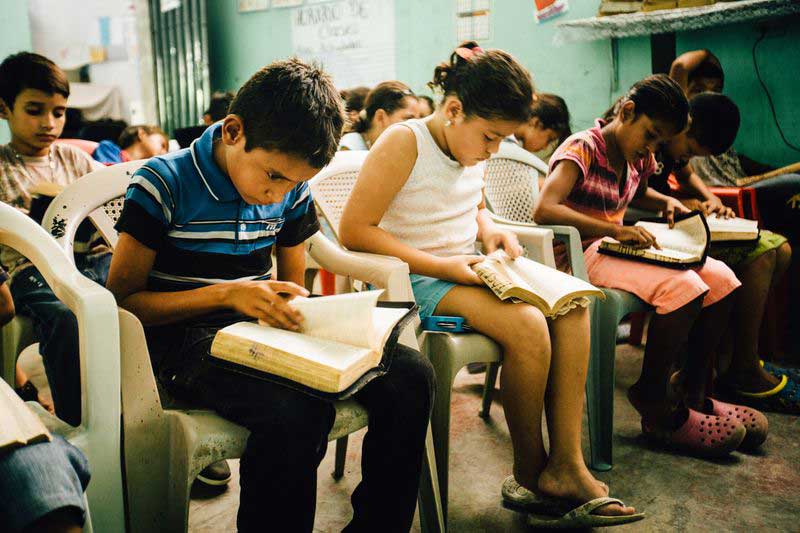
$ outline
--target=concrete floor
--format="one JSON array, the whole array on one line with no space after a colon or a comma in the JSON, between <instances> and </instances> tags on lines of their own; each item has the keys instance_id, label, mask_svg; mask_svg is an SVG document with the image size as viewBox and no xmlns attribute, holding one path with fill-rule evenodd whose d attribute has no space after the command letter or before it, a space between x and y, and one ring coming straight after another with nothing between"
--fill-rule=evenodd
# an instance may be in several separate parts
<instances>
[{"instance_id":1,"label":"concrete floor","mask_svg":"<svg viewBox=\"0 0 800 533\"><path fill-rule=\"evenodd\" d=\"M623 394L640 371L642 350L625 345L617 348L617 385L615 395L614 470L597 475L611 486L611 494L648 513L647 520L615 529L619 531L800 531L800 424L797 417L769 414L770 435L759 454L749 455L737 453L725 460L712 461L690 458L648 448L640 437L639 419ZM510 442L500 403L496 401L488 423L478 417L483 376L471 376L462 371L455 382L452 415L449 530L455 532L510 531L530 531L521 515L505 510L500 504L500 485L511 469ZM341 531L352 513L348 498L360 477L361 433L351 436L345 477L337 483L329 476L333 469L333 445L329 447L328 453L320 468L316 522L316 531ZM190 529L192 533L234 531L238 500L238 461L231 461L235 479L222 494L196 489L191 505ZM588 440L584 430L584 449L588 454Z\"/></svg>"}]
</instances>

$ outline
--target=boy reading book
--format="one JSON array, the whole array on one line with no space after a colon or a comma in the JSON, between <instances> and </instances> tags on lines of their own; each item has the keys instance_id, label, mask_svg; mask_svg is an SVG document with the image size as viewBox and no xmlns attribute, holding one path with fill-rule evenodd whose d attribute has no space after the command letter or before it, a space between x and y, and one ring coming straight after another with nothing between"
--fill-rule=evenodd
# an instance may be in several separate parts
<instances>
[{"instance_id":1,"label":"boy reading book","mask_svg":"<svg viewBox=\"0 0 800 533\"><path fill-rule=\"evenodd\" d=\"M0 117L7 121L11 134L10 143L0 146L0 200L29 214L32 207L32 188L46 184L68 185L84 175L102 166L76 147L55 143L62 131L70 89L66 76L52 61L40 55L22 52L6 58L0 65ZM37 269L22 256L10 248L1 246L0 261L10 276L9 285L18 314L32 318L58 416L67 423L78 425L81 419L80 374L77 320L67 306L60 302ZM93 239L75 239L75 264L85 276L101 283L105 282L111 257L106 246L94 244Z\"/></svg>"},{"instance_id":2,"label":"boy reading book","mask_svg":"<svg viewBox=\"0 0 800 533\"><path fill-rule=\"evenodd\" d=\"M272 63L254 74L237 93L224 120L209 127L191 147L149 160L133 177L117 227L120 233L107 284L121 306L133 312L144 324L155 373L170 393L211 409L252 431L240 463L241 492L237 523L240 532L272 530L312 531L314 521L317 467L324 456L335 413L333 404L284 386L221 369L209 362L208 351L218 329L242 320L261 320L271 326L299 332L304 318L286 302L296 296L304 296L304 241L320 228L306 181L333 158L345 122L340 99L327 73L294 59ZM354 515L348 531L409 530L414 514L433 387L432 367L418 352L397 346L389 373L365 385L354 397L369 410L370 426L363 446L363 479L353 494ZM272 247L277 256L276 277L270 275Z\"/></svg>"}]
</instances>

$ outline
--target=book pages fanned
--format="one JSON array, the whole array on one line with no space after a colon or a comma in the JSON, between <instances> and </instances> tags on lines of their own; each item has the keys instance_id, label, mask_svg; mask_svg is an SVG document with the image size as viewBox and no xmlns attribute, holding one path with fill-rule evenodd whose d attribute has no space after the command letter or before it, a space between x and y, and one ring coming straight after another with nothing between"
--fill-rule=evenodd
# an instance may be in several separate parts
<instances>
[{"instance_id":1,"label":"book pages fanned","mask_svg":"<svg viewBox=\"0 0 800 533\"><path fill-rule=\"evenodd\" d=\"M396 325L410 313L408 307L392 308L376 307L377 301L383 291L367 291L360 293L345 294L325 297L292 300L290 304L304 316L303 332L294 332L251 322L240 322L218 330L209 353L217 359L290 380L321 392L337 393L346 389L369 370L381 363L385 345Z\"/></svg>"},{"instance_id":2,"label":"book pages fanned","mask_svg":"<svg viewBox=\"0 0 800 533\"><path fill-rule=\"evenodd\" d=\"M488 287L502 300L523 301L539 308L546 316L551 317L562 315L578 306L588 306L588 296L605 297L601 290L582 280L523 257L519 257L513 260L502 250L497 250L472 267Z\"/></svg>"},{"instance_id":3,"label":"book pages fanned","mask_svg":"<svg viewBox=\"0 0 800 533\"><path fill-rule=\"evenodd\" d=\"M50 441L51 437L49 432L34 412L30 410L9 385L4 381L0 379L0 453L33 443Z\"/></svg>"}]
</instances>

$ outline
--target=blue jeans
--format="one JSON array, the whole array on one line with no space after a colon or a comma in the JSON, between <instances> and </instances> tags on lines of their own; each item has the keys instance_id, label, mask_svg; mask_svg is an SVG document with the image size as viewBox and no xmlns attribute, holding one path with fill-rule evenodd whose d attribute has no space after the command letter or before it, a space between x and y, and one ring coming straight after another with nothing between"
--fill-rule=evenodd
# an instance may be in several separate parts
<instances>
[{"instance_id":1,"label":"blue jeans","mask_svg":"<svg viewBox=\"0 0 800 533\"><path fill-rule=\"evenodd\" d=\"M34 267L28 267L13 276L10 287L17 313L33 319L36 338L40 341L39 351L42 356L53 399L57 416L75 427L80 424L81 410L80 368L77 318L67 306L58 299L46 282L42 274ZM76 256L76 266L82 274L101 285L105 285L111 260L110 252L86 256Z\"/></svg>"},{"instance_id":2,"label":"blue jeans","mask_svg":"<svg viewBox=\"0 0 800 533\"><path fill-rule=\"evenodd\" d=\"M208 351L219 326L170 326L147 328L146 334L151 357L164 386L174 396L214 410L251 431L240 465L241 490L237 524L239 533L267 531L309 532L313 530L316 501L317 469L326 452L328 436L336 417L333 404L284 386L219 368L209 362ZM369 425L362 447L362 479L352 495L354 515L345 532L408 532L413 521L424 453L425 437L433 399L434 375L431 363L417 351L398 345L389 372L365 385L354 397L369 412Z\"/></svg>"},{"instance_id":3,"label":"blue jeans","mask_svg":"<svg viewBox=\"0 0 800 533\"><path fill-rule=\"evenodd\" d=\"M51 442L33 444L7 452L0 452L0 529L4 531L17 532L25 529L46 515L60 509L73 509L76 524L83 525L85 514L83 494L89 482L90 477L87 460L79 450L55 434Z\"/></svg>"}]
</instances>

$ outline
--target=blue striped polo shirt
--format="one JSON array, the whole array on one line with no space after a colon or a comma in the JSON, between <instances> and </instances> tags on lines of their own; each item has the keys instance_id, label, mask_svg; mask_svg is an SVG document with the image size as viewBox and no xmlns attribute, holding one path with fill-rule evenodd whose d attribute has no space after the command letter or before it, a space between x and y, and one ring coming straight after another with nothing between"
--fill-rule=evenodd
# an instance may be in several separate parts
<instances>
[{"instance_id":1,"label":"blue striped polo shirt","mask_svg":"<svg viewBox=\"0 0 800 533\"><path fill-rule=\"evenodd\" d=\"M123 211L116 225L118 231L127 233L157 253L148 281L148 290L163 291L187 290L211 284L231 281L268 279L271 266L271 250L274 245L288 247L300 244L320 229L315 209L307 183L300 183L285 195L281 202L267 205L252 205L245 202L227 175L222 172L213 159L212 142L221 135L221 124L214 124L188 148L151 159L135 172L126 194Z\"/></svg>"}]
</instances>

